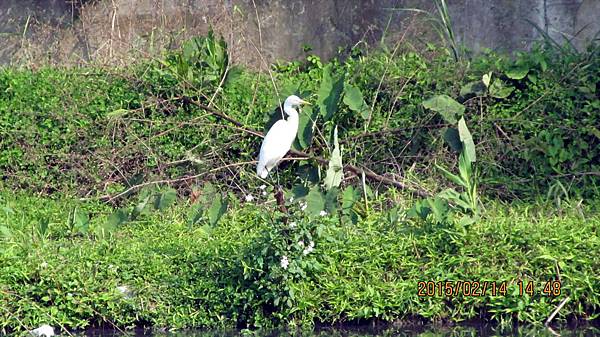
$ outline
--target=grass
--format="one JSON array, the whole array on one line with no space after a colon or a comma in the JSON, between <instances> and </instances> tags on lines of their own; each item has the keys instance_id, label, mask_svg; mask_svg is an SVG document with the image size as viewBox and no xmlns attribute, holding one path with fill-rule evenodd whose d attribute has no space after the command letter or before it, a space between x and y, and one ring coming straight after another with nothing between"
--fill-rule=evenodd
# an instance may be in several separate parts
<instances>
[{"instance_id":1,"label":"grass","mask_svg":"<svg viewBox=\"0 0 600 337\"><path fill-rule=\"evenodd\" d=\"M75 202L3 193L2 202L6 206L1 222L8 225L1 243L0 284L0 324L3 330L28 329L43 323L72 328L80 328L97 325L171 327L270 327L277 322L306 326L315 322L330 323L376 319L394 321L417 317L442 322L483 318L498 322L542 322L567 295L571 299L556 317L557 322L596 318L598 310L598 267L600 214L584 205L583 216L573 209L564 209L562 213L548 212L547 205L489 203L487 215L467 229L450 224L435 224L403 218L393 224L380 212L374 212L354 225L342 224L337 214L309 219L307 215L296 215L297 227L272 223L262 211L264 205L245 203L233 209L214 228L205 224L190 225L184 215L189 213L190 205L176 204L162 212L151 213L123 226L104 239L95 239L69 231L68 215ZM507 282L506 293L493 296L489 290L485 296L418 296L418 281L480 281ZM314 251L304 256L297 248L296 235L304 236L307 230L316 244ZM561 294L555 297L542 294L547 281L561 280ZM107 216L109 209L103 204L87 203L79 206L98 214L97 219ZM518 294L517 280L534 284L534 295ZM48 218L48 229L42 236L38 223L43 218ZM286 270L281 267L280 260L283 254L289 257L290 265ZM121 294L118 286L127 286L129 294ZM282 247L276 238L288 240Z\"/></svg>"}]
</instances>

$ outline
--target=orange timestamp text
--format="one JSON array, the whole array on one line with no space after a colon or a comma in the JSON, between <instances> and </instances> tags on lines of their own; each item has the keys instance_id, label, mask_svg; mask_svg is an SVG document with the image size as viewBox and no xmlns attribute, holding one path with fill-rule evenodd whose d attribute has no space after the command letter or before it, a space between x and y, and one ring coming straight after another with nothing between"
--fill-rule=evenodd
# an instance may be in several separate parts
<instances>
[{"instance_id":1,"label":"orange timestamp text","mask_svg":"<svg viewBox=\"0 0 600 337\"><path fill-rule=\"evenodd\" d=\"M421 297L447 297L468 296L477 297L490 295L493 296L506 296L509 292L509 283L506 281L497 282L491 281L418 281L417 295ZM511 294L522 296L526 295L533 296L537 292L533 281L527 281L517 280L515 284L517 287L510 290ZM561 294L561 282L557 280L545 282L541 290L542 295L557 297Z\"/></svg>"}]
</instances>

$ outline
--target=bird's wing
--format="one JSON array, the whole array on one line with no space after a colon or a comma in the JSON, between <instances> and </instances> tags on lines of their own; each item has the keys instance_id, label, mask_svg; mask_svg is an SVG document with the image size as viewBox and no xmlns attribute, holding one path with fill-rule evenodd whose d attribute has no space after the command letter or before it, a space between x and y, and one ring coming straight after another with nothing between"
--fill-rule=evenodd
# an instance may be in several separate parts
<instances>
[{"instance_id":1,"label":"bird's wing","mask_svg":"<svg viewBox=\"0 0 600 337\"><path fill-rule=\"evenodd\" d=\"M288 129L286 120L279 120L272 126L265 136L260 150L258 167L266 167L270 168L276 165L278 161L282 159L289 150L292 144L289 141L292 131Z\"/></svg>"}]
</instances>

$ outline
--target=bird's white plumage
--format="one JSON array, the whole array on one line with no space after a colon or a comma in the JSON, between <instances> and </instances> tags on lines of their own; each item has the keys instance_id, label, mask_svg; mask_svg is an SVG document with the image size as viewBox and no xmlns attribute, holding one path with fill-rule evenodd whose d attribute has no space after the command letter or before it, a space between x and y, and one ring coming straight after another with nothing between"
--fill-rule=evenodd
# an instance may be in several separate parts
<instances>
[{"instance_id":1,"label":"bird's white plumage","mask_svg":"<svg viewBox=\"0 0 600 337\"><path fill-rule=\"evenodd\" d=\"M293 107L307 102L303 101L299 97L292 95L287 98L284 104L284 111L289 116L287 120L283 119L276 122L267 133L264 138L263 142L261 146L257 168L257 174L263 179L267 177L269 173L285 155L289 151L297 133L299 120L298 113Z\"/></svg>"}]
</instances>

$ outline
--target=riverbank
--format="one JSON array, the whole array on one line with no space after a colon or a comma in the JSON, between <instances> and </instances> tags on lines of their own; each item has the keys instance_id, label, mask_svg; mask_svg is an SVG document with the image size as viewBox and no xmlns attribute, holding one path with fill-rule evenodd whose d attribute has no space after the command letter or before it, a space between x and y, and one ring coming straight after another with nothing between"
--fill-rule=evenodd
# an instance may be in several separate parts
<instances>
[{"instance_id":1,"label":"riverbank","mask_svg":"<svg viewBox=\"0 0 600 337\"><path fill-rule=\"evenodd\" d=\"M600 103L597 84L600 73L600 48L592 46L585 53L545 44L510 57L489 52L472 58L432 45L420 52L407 47L398 51L354 49L346 59L325 63L312 54L305 61L272 65L271 72L261 73L230 65L224 41L211 35L198 37L158 59L146 59L128 68L115 69L93 65L77 68L44 67L0 69L0 322L1 332L24 331L46 324L67 329L101 326L170 328L236 328L309 327L350 322L399 322L411 320L452 324L474 319L504 325L515 323L541 324L551 317L554 324L598 320L600 301L600 244L597 231L600 226ZM254 165L263 132L280 117L279 100L296 93L314 104L301 110L298 135L290 155L266 181L257 178Z\"/></svg>"},{"instance_id":2,"label":"riverbank","mask_svg":"<svg viewBox=\"0 0 600 337\"><path fill-rule=\"evenodd\" d=\"M420 223L404 216L391 222L385 213L374 212L354 225L343 225L335 214L317 217L299 216L288 224L273 222L263 210L268 196L232 208L216 226L189 223L190 205L178 204L127 223L103 237L88 238L81 227L72 227L70 218L75 208L95 215L88 228L108 220L109 208L103 205L8 194L4 192L1 199L4 206L2 240L0 308L0 325L5 329L29 329L43 323L71 328L82 328L105 324L121 327L146 326L175 328L198 327L270 327L276 324L310 326L316 322L329 324L376 319L389 322L415 317L436 322L458 322L471 319L482 319L503 323L514 321L542 323L566 297L571 298L553 320L557 324L594 318L598 311L600 282L597 275L600 244L595 233L600 226L600 213L584 205L551 212L546 205L490 204L483 220L466 228L453 224ZM419 282L435 282L435 289L421 288ZM468 291L466 282L479 282L478 290L472 283Z\"/></svg>"}]
</instances>

